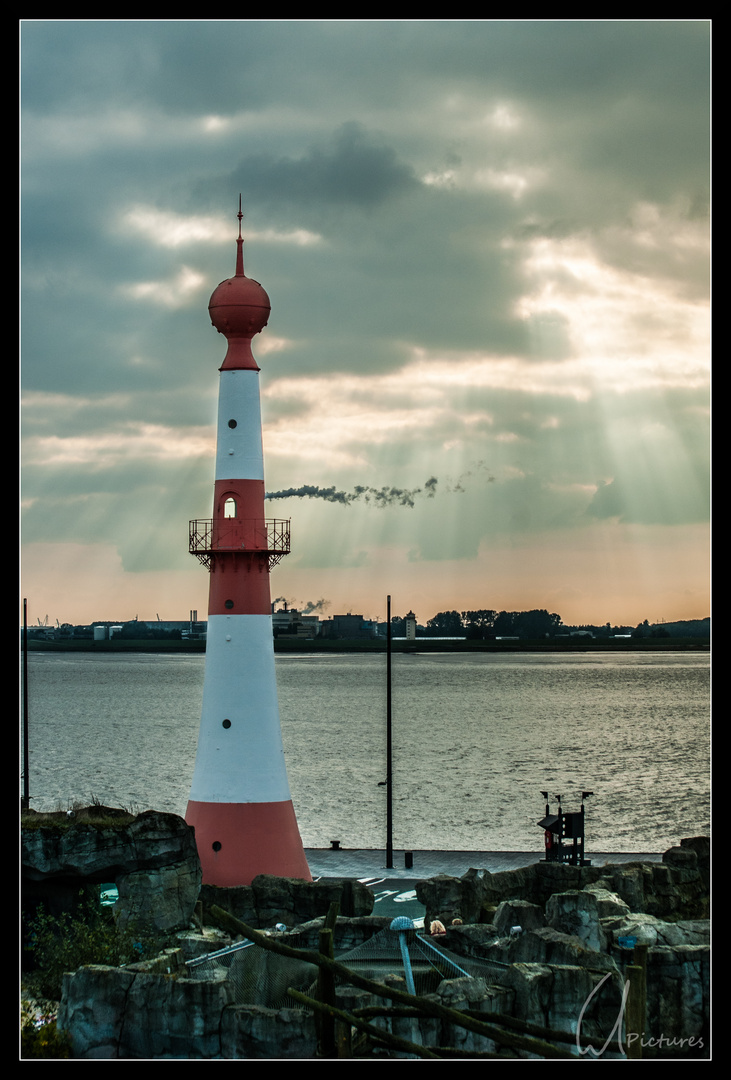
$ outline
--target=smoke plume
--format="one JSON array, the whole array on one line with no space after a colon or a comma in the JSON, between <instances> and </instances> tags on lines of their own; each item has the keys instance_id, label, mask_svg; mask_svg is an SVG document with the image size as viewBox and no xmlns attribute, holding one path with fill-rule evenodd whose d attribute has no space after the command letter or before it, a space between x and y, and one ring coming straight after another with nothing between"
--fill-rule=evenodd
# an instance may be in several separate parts
<instances>
[{"instance_id":1,"label":"smoke plume","mask_svg":"<svg viewBox=\"0 0 731 1080\"><path fill-rule=\"evenodd\" d=\"M414 489L406 489L391 487L377 488L359 485L349 492L338 490L334 487L323 488L307 484L297 488L290 488L264 494L266 499L307 498L319 498L326 501L348 505L356 501L361 501L381 507L396 505L413 507L418 497L434 498L438 482L437 478L431 477L422 487Z\"/></svg>"},{"instance_id":2,"label":"smoke plume","mask_svg":"<svg viewBox=\"0 0 731 1080\"><path fill-rule=\"evenodd\" d=\"M321 599L315 602L309 601L302 607L301 612L306 615L313 614L317 612L324 612L326 608L330 606L330 600Z\"/></svg>"},{"instance_id":3,"label":"smoke plume","mask_svg":"<svg viewBox=\"0 0 731 1080\"><path fill-rule=\"evenodd\" d=\"M295 610L300 612L300 614L307 615L318 613L323 613L330 605L332 602L323 598L317 601L309 601L305 602L299 601L295 598L277 597L272 602L272 610L277 603L284 603L286 610Z\"/></svg>"}]
</instances>

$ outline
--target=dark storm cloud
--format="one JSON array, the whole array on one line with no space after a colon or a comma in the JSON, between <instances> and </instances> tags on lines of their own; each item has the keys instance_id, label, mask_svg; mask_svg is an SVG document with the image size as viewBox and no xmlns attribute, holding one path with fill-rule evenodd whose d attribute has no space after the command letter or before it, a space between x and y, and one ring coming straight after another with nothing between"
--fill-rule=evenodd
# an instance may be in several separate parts
<instances>
[{"instance_id":1,"label":"dark storm cloud","mask_svg":"<svg viewBox=\"0 0 731 1080\"><path fill-rule=\"evenodd\" d=\"M54 185L36 183L32 160L25 172L24 224L26 257L35 272L59 275L66 294L83 287L93 308L96 290L105 289L104 318L121 349L170 350L158 313L135 311L136 333L124 304L110 304L110 284L159 278L170 271L169 252L113 240L109 234L116 213L132 199L218 211L237 189L246 192L248 220L290 226L305 223L324 234L327 249L291 257L302 268L275 297L279 332L316 335L300 352L304 370L360 367L369 349L376 367L394 362L393 337L473 349L486 343L533 358L524 324L511 313L523 285L519 272L520 250L506 250L505 237L572 236L627 217L639 180L649 195L685 189L689 207L703 204L696 163L708 138L696 116L707 85L704 24L470 23L358 24L300 23L28 23L23 32L24 109L29 133L37 116L68 110L60 131L70 130L53 159ZM520 139L485 125L479 113L470 119L491 167L520 169L538 156L556 172L556 182L539 184L526 205L495 191L427 190L420 174L437 168L433 147L450 136L439 127L439 100L451 91L463 97L466 116L480 106L485 116L504 98L526 111L528 123ZM206 112L271 117L221 144L198 135L182 150L173 131L161 141L156 133L166 111L173 117ZM72 151L84 119L109 102L116 110L136 108L135 120L114 139L100 120L98 137ZM71 305L59 295L60 341L71 341L69 371L82 362L84 324L72 326ZM281 253L263 252L250 245L255 267L274 289L284 269ZM323 340L347 302L353 331L338 351ZM385 119L396 101L404 122L378 135L371 121L352 118L373 108ZM475 154L455 114L454 151L439 150L444 162ZM595 235L592 241L619 264L628 256L628 242ZM218 254L199 252L195 265L217 280ZM672 256L635 245L632 254L672 265ZM343 215L348 208L380 211L364 225ZM570 355L570 342L553 337L548 355ZM294 123L294 103L308 109L309 124ZM238 147L239 166L216 172ZM200 158L192 182L184 179L195 154ZM191 319L180 335L199 332L204 329ZM433 122L425 129L421 115L434 106ZM48 341L39 341L38 354L49 355Z\"/></svg>"},{"instance_id":2,"label":"dark storm cloud","mask_svg":"<svg viewBox=\"0 0 731 1080\"><path fill-rule=\"evenodd\" d=\"M284 201L297 203L351 204L364 208L371 208L389 199L413 193L420 186L412 168L398 159L397 153L391 146L377 143L363 125L350 121L339 128L326 143L309 148L302 157L295 159L288 157L276 159L270 156L253 155L242 158L234 174L246 178L247 190L259 201L265 204Z\"/></svg>"}]
</instances>

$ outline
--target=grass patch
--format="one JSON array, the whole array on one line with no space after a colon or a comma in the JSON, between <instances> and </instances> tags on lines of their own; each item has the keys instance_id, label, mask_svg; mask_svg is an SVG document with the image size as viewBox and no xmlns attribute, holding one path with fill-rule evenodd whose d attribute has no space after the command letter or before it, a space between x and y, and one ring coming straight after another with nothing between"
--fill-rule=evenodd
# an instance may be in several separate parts
<instances>
[{"instance_id":1,"label":"grass patch","mask_svg":"<svg viewBox=\"0 0 731 1080\"><path fill-rule=\"evenodd\" d=\"M92 806L81 806L77 804L67 810L60 810L45 812L26 809L21 811L21 828L28 829L52 828L58 830L71 828L79 824L87 824L99 828L125 828L138 816L133 812L123 808L106 807L96 801Z\"/></svg>"}]
</instances>

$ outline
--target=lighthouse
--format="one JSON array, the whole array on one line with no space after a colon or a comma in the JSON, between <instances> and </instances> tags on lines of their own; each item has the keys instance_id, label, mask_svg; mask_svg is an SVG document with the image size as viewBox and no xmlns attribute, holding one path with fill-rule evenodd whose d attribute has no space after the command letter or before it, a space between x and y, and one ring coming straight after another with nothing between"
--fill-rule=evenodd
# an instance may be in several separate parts
<instances>
[{"instance_id":1,"label":"lighthouse","mask_svg":"<svg viewBox=\"0 0 731 1080\"><path fill-rule=\"evenodd\" d=\"M189 549L209 570L209 606L202 711L196 760L185 821L194 827L204 883L221 886L247 885L260 873L311 880L291 798L283 752L275 673L269 571L289 552L289 521L266 519L259 381L259 368L252 354L251 339L267 325L271 302L261 285L244 274L241 201L235 275L219 284L209 300L210 321L229 343L220 374L216 463L212 519L190 521Z\"/></svg>"}]
</instances>

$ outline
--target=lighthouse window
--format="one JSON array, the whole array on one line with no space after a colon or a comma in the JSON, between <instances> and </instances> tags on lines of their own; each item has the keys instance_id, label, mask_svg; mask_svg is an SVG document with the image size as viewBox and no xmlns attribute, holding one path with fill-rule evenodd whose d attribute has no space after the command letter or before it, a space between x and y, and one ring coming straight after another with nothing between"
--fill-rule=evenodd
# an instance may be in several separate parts
<instances>
[{"instance_id":1,"label":"lighthouse window","mask_svg":"<svg viewBox=\"0 0 731 1080\"><path fill-rule=\"evenodd\" d=\"M222 725L224 729L228 729L231 727L231 723L230 719L224 719L222 723Z\"/></svg>"},{"instance_id":2,"label":"lighthouse window","mask_svg":"<svg viewBox=\"0 0 731 1080\"><path fill-rule=\"evenodd\" d=\"M224 507L224 518L236 518L236 503L234 498L230 497L225 500Z\"/></svg>"},{"instance_id":3,"label":"lighthouse window","mask_svg":"<svg viewBox=\"0 0 731 1080\"><path fill-rule=\"evenodd\" d=\"M216 841L212 844L212 848L214 852L216 852L220 851L222 846L220 842Z\"/></svg>"},{"instance_id":4,"label":"lighthouse window","mask_svg":"<svg viewBox=\"0 0 731 1080\"><path fill-rule=\"evenodd\" d=\"M234 419L229 419L228 424L229 428L234 429L237 427L237 421Z\"/></svg>"},{"instance_id":5,"label":"lighthouse window","mask_svg":"<svg viewBox=\"0 0 731 1080\"><path fill-rule=\"evenodd\" d=\"M224 605L226 609L231 609L235 606L233 600L227 599L229 600L226 600Z\"/></svg>"}]
</instances>

